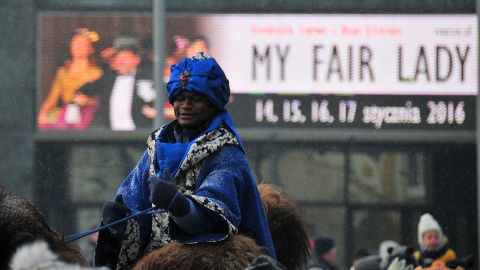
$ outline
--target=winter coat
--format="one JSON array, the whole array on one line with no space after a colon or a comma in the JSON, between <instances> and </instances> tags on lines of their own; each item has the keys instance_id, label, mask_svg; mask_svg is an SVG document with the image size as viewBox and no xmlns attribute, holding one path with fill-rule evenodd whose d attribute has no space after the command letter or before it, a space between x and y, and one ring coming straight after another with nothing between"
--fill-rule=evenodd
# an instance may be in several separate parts
<instances>
[{"instance_id":1,"label":"winter coat","mask_svg":"<svg viewBox=\"0 0 480 270\"><path fill-rule=\"evenodd\" d=\"M415 258L421 262L423 260L440 261L445 263L445 262L456 258L456 254L454 250L450 248L446 245L445 245L437 251L431 251L427 250L423 251L416 251L414 254Z\"/></svg>"},{"instance_id":2,"label":"winter coat","mask_svg":"<svg viewBox=\"0 0 480 270\"><path fill-rule=\"evenodd\" d=\"M214 230L200 235L188 235L182 232L167 213L144 216L128 221L122 243L116 242L107 232L100 232L96 254L96 265L106 265L113 267L118 263L121 268L130 269L141 256L170 242L177 241L185 243L214 242L222 240L232 234L241 233L255 240L258 245L265 247L267 255L276 258L267 221L255 180L251 172L239 140L235 133L223 122L221 114L213 120L208 128L188 144L172 143L166 133L167 125L152 133L147 143L147 149L136 167L123 182L117 193L123 195L125 203L134 211L141 211L151 207L148 178L153 175L162 178L162 173L165 168L169 169L179 190L201 208L213 225Z\"/></svg>"}]
</instances>

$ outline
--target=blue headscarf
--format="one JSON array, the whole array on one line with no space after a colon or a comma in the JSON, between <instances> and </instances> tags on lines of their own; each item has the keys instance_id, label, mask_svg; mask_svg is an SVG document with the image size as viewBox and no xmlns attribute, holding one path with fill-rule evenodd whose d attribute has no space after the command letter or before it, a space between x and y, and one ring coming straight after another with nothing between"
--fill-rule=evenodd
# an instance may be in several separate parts
<instances>
[{"instance_id":1,"label":"blue headscarf","mask_svg":"<svg viewBox=\"0 0 480 270\"><path fill-rule=\"evenodd\" d=\"M219 111L218 117L222 119L234 133L238 140L243 152L243 145L229 114L224 105L229 103L230 91L229 82L224 72L215 59L208 54L203 52L198 52L194 57L184 59L177 64L170 67L171 71L170 78L167 84L168 96L169 102L173 105L174 101L182 91L192 91L200 93L206 96L209 100Z\"/></svg>"},{"instance_id":2,"label":"blue headscarf","mask_svg":"<svg viewBox=\"0 0 480 270\"><path fill-rule=\"evenodd\" d=\"M181 91L194 91L202 94L208 97L208 98L217 109L223 110L229 100L230 92L229 82L225 74L214 58L207 54L202 52L200 52L191 58L186 58L175 65L171 65L171 72L169 81L167 84L169 102L173 105L174 101Z\"/></svg>"}]
</instances>

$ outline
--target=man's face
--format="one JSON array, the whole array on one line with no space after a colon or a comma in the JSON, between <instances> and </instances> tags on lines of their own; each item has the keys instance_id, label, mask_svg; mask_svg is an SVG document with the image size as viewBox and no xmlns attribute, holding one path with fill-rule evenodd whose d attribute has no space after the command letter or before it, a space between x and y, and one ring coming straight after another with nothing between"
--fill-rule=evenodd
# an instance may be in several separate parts
<instances>
[{"instance_id":1,"label":"man's face","mask_svg":"<svg viewBox=\"0 0 480 270\"><path fill-rule=\"evenodd\" d=\"M173 106L176 119L182 129L182 132L189 132L195 130L204 124L208 121L214 118L216 111L212 103L208 99L205 95L196 92L190 91L182 91L174 101Z\"/></svg>"},{"instance_id":2,"label":"man's face","mask_svg":"<svg viewBox=\"0 0 480 270\"><path fill-rule=\"evenodd\" d=\"M141 57L133 52L129 50L123 50L114 55L110 63L111 68L121 75L125 75L130 74L133 69L137 68L141 61Z\"/></svg>"}]
</instances>

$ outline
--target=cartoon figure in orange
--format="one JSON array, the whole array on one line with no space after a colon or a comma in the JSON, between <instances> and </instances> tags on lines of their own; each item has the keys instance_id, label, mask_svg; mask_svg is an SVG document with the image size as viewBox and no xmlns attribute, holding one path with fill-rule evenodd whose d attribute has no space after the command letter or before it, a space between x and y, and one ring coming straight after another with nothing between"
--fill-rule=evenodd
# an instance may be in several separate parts
<instances>
[{"instance_id":1,"label":"cartoon figure in orange","mask_svg":"<svg viewBox=\"0 0 480 270\"><path fill-rule=\"evenodd\" d=\"M94 56L95 50L93 46L93 42L97 42L99 38L98 34L85 28L78 28L71 40L70 45L70 50L71 58L66 61L64 66L59 67L56 72L49 94L42 104L38 116L38 124L40 129L83 129L88 127L98 105L97 98L88 95L82 91L82 87L99 79L103 73L100 67L97 66Z\"/></svg>"},{"instance_id":2,"label":"cartoon figure in orange","mask_svg":"<svg viewBox=\"0 0 480 270\"><path fill-rule=\"evenodd\" d=\"M475 264L475 260L473 255L468 255L470 256L462 257L464 258L450 260L444 263L445 262L438 261L434 261L431 265L427 266L419 266L414 269L417 270L453 270L451 269L460 270L467 270L474 269ZM389 270L396 270L394 269L386 269Z\"/></svg>"}]
</instances>

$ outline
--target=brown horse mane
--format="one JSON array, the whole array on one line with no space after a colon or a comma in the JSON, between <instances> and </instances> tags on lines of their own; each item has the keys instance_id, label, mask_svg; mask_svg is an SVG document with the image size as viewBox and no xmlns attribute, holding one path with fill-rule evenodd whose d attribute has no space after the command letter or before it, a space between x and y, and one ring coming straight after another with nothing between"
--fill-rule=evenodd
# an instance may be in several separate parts
<instances>
[{"instance_id":1,"label":"brown horse mane","mask_svg":"<svg viewBox=\"0 0 480 270\"><path fill-rule=\"evenodd\" d=\"M254 240L243 235L231 235L221 242L188 244L172 242L146 255L135 266L134 270L147 269L220 269L245 269L255 259L264 254L264 250L256 244ZM258 187L266 214L278 262L290 270L297 270L304 269L306 261L310 251L305 223L300 210L295 204L286 198L278 188L267 184L259 184Z\"/></svg>"},{"instance_id":2,"label":"brown horse mane","mask_svg":"<svg viewBox=\"0 0 480 270\"><path fill-rule=\"evenodd\" d=\"M281 189L272 185L263 183L258 185L258 188L266 214L272 239L274 246L277 259L280 263L290 270L304 269L306 261L310 253L310 247L308 243L308 236L306 228L306 223L299 207L289 199L283 195Z\"/></svg>"},{"instance_id":3,"label":"brown horse mane","mask_svg":"<svg viewBox=\"0 0 480 270\"><path fill-rule=\"evenodd\" d=\"M0 237L0 263L0 269L7 269L11 257L20 246L41 239L47 242L52 251L57 255L59 260L68 263L75 263L81 266L88 265L78 246L74 244L64 242L64 235L59 234L49 226L40 212L34 205L24 198L7 194L4 187L0 184L0 226L2 233ZM230 236L223 241L212 243L186 244L173 242L148 254L138 262L134 269L245 269L254 259L265 253L263 248L258 246L254 240L240 234ZM267 184L259 184L258 188L267 217L278 261L288 269L303 269L310 250L304 221L299 208L291 201L286 198L278 188Z\"/></svg>"},{"instance_id":4,"label":"brown horse mane","mask_svg":"<svg viewBox=\"0 0 480 270\"><path fill-rule=\"evenodd\" d=\"M213 243L207 243L187 244L175 242L170 243L159 249L152 251L139 261L135 266L134 270L178 269L218 270L227 270L244 269L257 257L263 254L263 250L250 238L239 234L228 236L225 240Z\"/></svg>"},{"instance_id":5,"label":"brown horse mane","mask_svg":"<svg viewBox=\"0 0 480 270\"><path fill-rule=\"evenodd\" d=\"M78 246L74 244L64 242L64 236L59 234L50 227L41 213L34 205L24 198L17 196L13 196L7 193L4 187L0 184L0 230L1 228L0 240L0 269L8 269L9 262L12 256L20 246L41 239L47 242L52 251L57 255L59 260L69 263L76 263L82 266L88 265Z\"/></svg>"}]
</instances>

